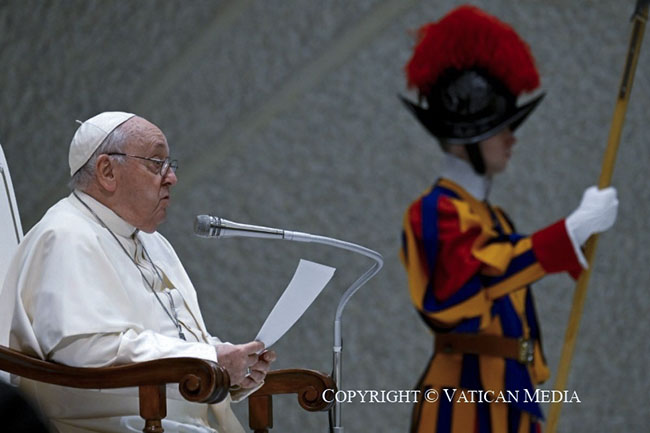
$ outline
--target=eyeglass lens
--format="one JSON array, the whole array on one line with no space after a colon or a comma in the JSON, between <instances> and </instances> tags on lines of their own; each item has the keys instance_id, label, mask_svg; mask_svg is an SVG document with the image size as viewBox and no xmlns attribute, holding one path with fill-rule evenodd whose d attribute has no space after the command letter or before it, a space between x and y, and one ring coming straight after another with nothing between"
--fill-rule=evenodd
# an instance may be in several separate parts
<instances>
[{"instance_id":1,"label":"eyeglass lens","mask_svg":"<svg viewBox=\"0 0 650 433\"><path fill-rule=\"evenodd\" d=\"M177 160L171 160L168 158L166 159L165 159L161 167L161 171L160 172L162 176L165 176L168 172L169 168L170 169L175 173L178 167L178 163Z\"/></svg>"}]
</instances>

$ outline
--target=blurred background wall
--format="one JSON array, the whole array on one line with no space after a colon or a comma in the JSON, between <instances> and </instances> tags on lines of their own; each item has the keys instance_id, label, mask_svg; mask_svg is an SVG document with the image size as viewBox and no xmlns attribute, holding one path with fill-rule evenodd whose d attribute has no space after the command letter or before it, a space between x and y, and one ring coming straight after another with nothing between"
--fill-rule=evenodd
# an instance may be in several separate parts
<instances>
[{"instance_id":1,"label":"blurred background wall","mask_svg":"<svg viewBox=\"0 0 650 433\"><path fill-rule=\"evenodd\" d=\"M404 272L398 258L402 214L408 204L436 179L442 156L435 142L400 105L396 94L406 92L402 67L411 53L413 30L461 3L453 0L384 0L78 1L1 0L0 5L0 139L10 165L25 232L35 224L49 206L68 194L68 145L79 120L106 110L132 111L154 122L165 132L180 166L169 218L160 230L174 245L198 289L206 322L213 333L235 343L252 339L291 276L300 257L338 267L334 280L297 325L277 344L278 368L302 367L331 370L332 319L339 296L370 264L367 259L328 247L244 239L208 240L192 236L192 224L196 214L209 213L237 221L321 234L359 243L382 253L387 263L381 273L351 300L344 315L344 389L411 389L432 353L432 337L410 305ZM519 141L509 170L496 179L490 201L507 209L521 232L531 232L565 216L578 205L583 189L597 181L628 41L634 1L584 0L488 0L472 2L513 25L530 45L538 62L547 98L518 132ZM565 406L559 423L562 431L646 431L650 416L646 400L650 382L646 365L650 355L647 320L649 263L648 114L650 110L650 48L647 41L639 63L613 182L618 187L621 206L615 229L601 237L568 387L577 392L582 402ZM556 371L574 286L568 276L558 274L534 285L551 370ZM343 407L344 425L349 432L395 432L408 430L411 406L404 404L350 404ZM276 398L275 432L326 431L326 414L303 414L292 397ZM243 420L247 410L242 403L235 408Z\"/></svg>"}]
</instances>

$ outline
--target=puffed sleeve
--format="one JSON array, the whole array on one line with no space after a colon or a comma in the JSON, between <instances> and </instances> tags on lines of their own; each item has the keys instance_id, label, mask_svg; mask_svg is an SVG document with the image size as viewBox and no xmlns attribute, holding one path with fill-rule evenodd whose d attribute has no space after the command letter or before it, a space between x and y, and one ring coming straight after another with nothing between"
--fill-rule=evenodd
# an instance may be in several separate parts
<instances>
[{"instance_id":1,"label":"puffed sleeve","mask_svg":"<svg viewBox=\"0 0 650 433\"><path fill-rule=\"evenodd\" d=\"M427 196L415 202L407 211L404 220L402 259L407 269L412 300L420 312L444 326L450 326L465 318L487 316L493 300L529 284L551 272L567 271L575 278L580 272L580 266L566 231L564 223L560 221L529 236L495 231L493 218L504 217L491 212L486 204L482 209L473 209L468 202L439 194L433 202L427 202Z\"/></svg>"}]
</instances>

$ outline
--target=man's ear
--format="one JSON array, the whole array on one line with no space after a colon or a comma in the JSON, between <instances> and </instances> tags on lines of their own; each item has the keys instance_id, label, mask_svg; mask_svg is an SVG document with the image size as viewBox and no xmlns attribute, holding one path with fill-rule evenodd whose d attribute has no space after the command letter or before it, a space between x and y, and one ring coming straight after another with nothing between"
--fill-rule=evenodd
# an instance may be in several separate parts
<instances>
[{"instance_id":1,"label":"man's ear","mask_svg":"<svg viewBox=\"0 0 650 433\"><path fill-rule=\"evenodd\" d=\"M95 174L97 182L103 189L109 192L114 192L117 187L117 183L116 174L114 170L115 166L109 155L103 154L96 159Z\"/></svg>"}]
</instances>

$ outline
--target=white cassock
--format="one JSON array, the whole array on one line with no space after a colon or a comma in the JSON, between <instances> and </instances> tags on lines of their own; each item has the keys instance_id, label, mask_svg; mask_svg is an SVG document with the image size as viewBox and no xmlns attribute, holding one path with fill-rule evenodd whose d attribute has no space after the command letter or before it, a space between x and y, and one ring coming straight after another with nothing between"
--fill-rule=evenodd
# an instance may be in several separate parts
<instances>
[{"instance_id":1,"label":"white cassock","mask_svg":"<svg viewBox=\"0 0 650 433\"><path fill-rule=\"evenodd\" d=\"M196 292L178 257L167 240L159 233L148 234L138 231L112 211L85 193L75 192L114 233L115 238L73 194L59 201L25 237L12 261L0 295L3 315L0 329L6 330L10 325L9 346L26 354L72 366L98 367L173 357L193 357L217 361L215 345L222 343L207 332L198 304ZM139 415L137 388L105 390L80 390L20 379L20 387L32 397L61 433L142 431L144 421ZM227 433L244 432L230 408L230 400L212 407L218 423L216 430L208 426L208 405L188 402L181 397L176 384L167 387L167 417L162 421L165 432ZM178 330L170 315L174 309L187 341L180 339ZM239 394L232 392L234 401L250 395L250 390ZM151 284L158 295L159 301L152 291ZM158 268L157 274L150 262ZM5 344L6 334L0 341Z\"/></svg>"}]
</instances>

